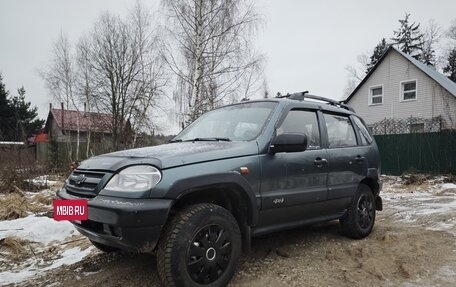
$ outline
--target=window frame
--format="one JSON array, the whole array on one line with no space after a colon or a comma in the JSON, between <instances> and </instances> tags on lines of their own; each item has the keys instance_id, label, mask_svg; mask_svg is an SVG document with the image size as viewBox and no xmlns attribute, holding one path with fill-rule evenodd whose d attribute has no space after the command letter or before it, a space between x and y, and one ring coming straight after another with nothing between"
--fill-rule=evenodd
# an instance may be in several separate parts
<instances>
[{"instance_id":1,"label":"window frame","mask_svg":"<svg viewBox=\"0 0 456 287\"><path fill-rule=\"evenodd\" d=\"M328 111L323 110L325 111L321 111L322 123L324 125L325 135L325 145L327 149L351 148L356 147L360 145L357 132L353 121L351 117L353 115L349 114L346 114ZM331 147L330 144L330 140L329 133L327 128L327 124L325 115L332 115L346 117L350 123L354 134L356 143L354 145L346 146L339 146Z\"/></svg>"},{"instance_id":2,"label":"window frame","mask_svg":"<svg viewBox=\"0 0 456 287\"><path fill-rule=\"evenodd\" d=\"M382 84L380 85L378 85L370 86L368 90L368 106L372 106L383 105L384 93L384 85ZM382 91L381 95L373 95L373 90L380 88L382 89ZM377 97L381 97L381 103L373 103L373 99L374 97L377 98Z\"/></svg>"},{"instance_id":3,"label":"window frame","mask_svg":"<svg viewBox=\"0 0 456 287\"><path fill-rule=\"evenodd\" d=\"M282 114L279 120L280 121L277 121L275 126L274 137L277 136L277 131L281 126L287 117L289 113L293 111L310 112L315 114L318 128L320 145L316 146L309 147L305 150L320 150L324 148L326 142L326 138L323 138L323 129L321 121L320 111L319 110L310 108L292 107L293 108L286 109Z\"/></svg>"},{"instance_id":4,"label":"window frame","mask_svg":"<svg viewBox=\"0 0 456 287\"><path fill-rule=\"evenodd\" d=\"M369 128L366 124L363 119L356 115L351 115L351 117L350 118L354 127L357 138L358 146L371 146L374 141L374 139L372 133L369 129ZM363 136L362 126L366 130L367 134L367 139L366 137L367 144L363 144L362 138ZM361 126L357 124L356 119L361 123L362 127Z\"/></svg>"},{"instance_id":5,"label":"window frame","mask_svg":"<svg viewBox=\"0 0 456 287\"><path fill-rule=\"evenodd\" d=\"M418 83L417 79L408 79L410 80L401 81L399 85L400 97L400 102L407 102L416 101L418 98ZM404 94L407 92L411 92L413 91L415 92L415 96L414 99L406 99L404 98ZM411 83L414 82L415 84L415 89L406 91L404 90L405 86L405 84Z\"/></svg>"}]
</instances>

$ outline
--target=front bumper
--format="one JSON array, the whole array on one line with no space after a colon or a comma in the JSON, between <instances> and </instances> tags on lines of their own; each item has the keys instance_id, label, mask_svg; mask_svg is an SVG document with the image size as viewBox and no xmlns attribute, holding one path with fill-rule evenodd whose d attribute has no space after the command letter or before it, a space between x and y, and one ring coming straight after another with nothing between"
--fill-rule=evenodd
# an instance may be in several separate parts
<instances>
[{"instance_id":1,"label":"front bumper","mask_svg":"<svg viewBox=\"0 0 456 287\"><path fill-rule=\"evenodd\" d=\"M162 229L166 222L173 200L163 199L140 199L118 198L99 195L96 197L88 200L88 220L84 221L80 223L72 222L78 231L82 234L86 236L91 240L99 243L129 251L142 252L149 252L154 249L158 241ZM56 193L59 198L68 200L81 198L68 194L64 187Z\"/></svg>"}]
</instances>

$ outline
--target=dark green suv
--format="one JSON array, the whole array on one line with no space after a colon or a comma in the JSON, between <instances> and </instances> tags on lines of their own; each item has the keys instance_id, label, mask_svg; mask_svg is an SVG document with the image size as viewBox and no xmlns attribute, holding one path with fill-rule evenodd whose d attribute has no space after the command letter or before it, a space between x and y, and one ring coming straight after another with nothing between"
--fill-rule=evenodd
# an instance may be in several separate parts
<instances>
[{"instance_id":1,"label":"dark green suv","mask_svg":"<svg viewBox=\"0 0 456 287\"><path fill-rule=\"evenodd\" d=\"M372 231L376 210L382 210L379 154L376 143L363 122L349 107L331 100L302 93L297 93L268 100L248 101L219 108L203 115L174 138L169 144L111 153L87 159L72 173L57 196L68 200L86 198L88 202L88 220L74 223L77 230L88 237L102 251L112 251L120 249L142 252L157 251L158 274L166 286L225 286L233 276L241 251L250 248L250 237L304 225L339 219L344 234L354 238L363 238Z\"/></svg>"}]
</instances>

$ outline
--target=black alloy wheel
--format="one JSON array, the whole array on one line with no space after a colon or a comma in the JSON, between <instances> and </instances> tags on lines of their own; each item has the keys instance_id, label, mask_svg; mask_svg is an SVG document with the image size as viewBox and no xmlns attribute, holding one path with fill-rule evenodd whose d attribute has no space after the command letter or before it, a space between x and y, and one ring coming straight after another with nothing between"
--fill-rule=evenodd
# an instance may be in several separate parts
<instances>
[{"instance_id":1,"label":"black alloy wheel","mask_svg":"<svg viewBox=\"0 0 456 287\"><path fill-rule=\"evenodd\" d=\"M241 234L237 221L229 211L222 207L214 204L204 203L190 206L177 213L166 226L158 243L157 258L157 267L160 278L164 286L220 287L227 285L233 276L241 254L242 245Z\"/></svg>"},{"instance_id":2,"label":"black alloy wheel","mask_svg":"<svg viewBox=\"0 0 456 287\"><path fill-rule=\"evenodd\" d=\"M352 201L345 214L340 219L340 221L343 233L349 237L356 239L360 239L365 237L369 235L373 228L375 222L376 210L375 201L373 193L369 186L365 184L360 184L356 193L352 199Z\"/></svg>"},{"instance_id":3,"label":"black alloy wheel","mask_svg":"<svg viewBox=\"0 0 456 287\"><path fill-rule=\"evenodd\" d=\"M374 216L375 212L374 207L374 203L368 195L369 194L362 194L358 201L357 207L358 221L361 228L365 230L369 229L373 221Z\"/></svg>"},{"instance_id":4,"label":"black alloy wheel","mask_svg":"<svg viewBox=\"0 0 456 287\"><path fill-rule=\"evenodd\" d=\"M188 249L187 269L190 275L197 283L204 284L208 284L217 280L225 271L231 258L232 245L230 236L221 225L209 225L199 230L193 239Z\"/></svg>"}]
</instances>

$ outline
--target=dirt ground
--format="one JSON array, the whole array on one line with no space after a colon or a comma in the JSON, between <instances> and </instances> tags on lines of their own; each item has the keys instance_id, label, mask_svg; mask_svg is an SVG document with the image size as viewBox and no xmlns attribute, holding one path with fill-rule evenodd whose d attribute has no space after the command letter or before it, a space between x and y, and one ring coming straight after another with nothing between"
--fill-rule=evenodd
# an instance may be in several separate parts
<instances>
[{"instance_id":1,"label":"dirt ground","mask_svg":"<svg viewBox=\"0 0 456 287\"><path fill-rule=\"evenodd\" d=\"M410 286L456 286L456 188L436 187L435 181L427 181L416 184L406 184L399 178L390 177L385 179L383 196L384 202L384 211L378 212L374 230L368 238L361 240L348 239L342 235L337 221L325 224L276 233L253 240L251 254L244 255L230 286ZM64 266L14 286L160 286L154 256L123 253L106 254L93 250L90 255L74 265ZM85 238L72 243L87 248L89 244Z\"/></svg>"}]
</instances>

